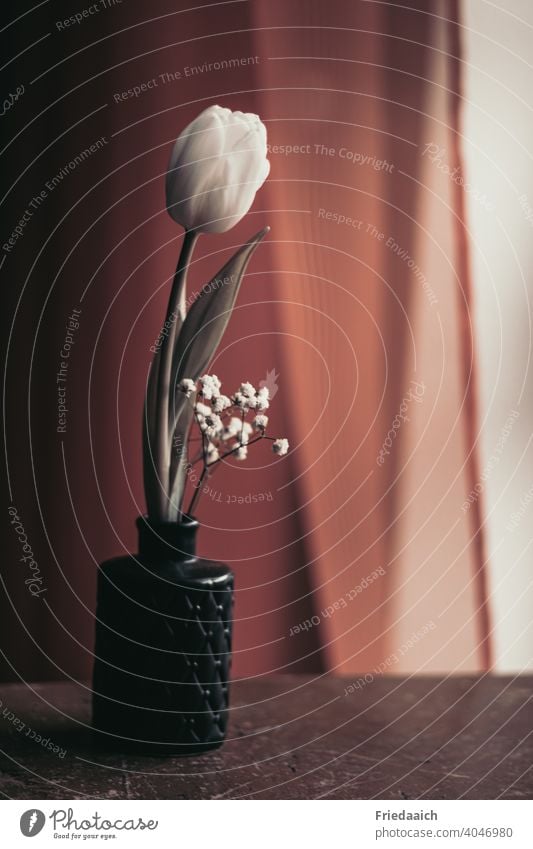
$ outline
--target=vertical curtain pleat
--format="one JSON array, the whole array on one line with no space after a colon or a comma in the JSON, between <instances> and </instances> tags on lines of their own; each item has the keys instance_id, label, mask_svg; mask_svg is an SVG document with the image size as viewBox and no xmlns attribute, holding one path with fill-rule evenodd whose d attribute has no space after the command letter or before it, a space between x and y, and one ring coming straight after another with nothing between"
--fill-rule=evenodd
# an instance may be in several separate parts
<instances>
[{"instance_id":1,"label":"vertical curtain pleat","mask_svg":"<svg viewBox=\"0 0 533 849\"><path fill-rule=\"evenodd\" d=\"M298 445L293 460L317 608L322 611L321 634L329 667L342 673L381 667L388 671L474 669L488 665L482 529L462 507L475 483L472 348L461 188L423 152L429 143L443 150L451 172L457 163L459 53L453 4L444 2L409 11L391 4L356 3L344 5L259 3L255 6L262 110L273 146L310 146L300 154L273 153L271 178L266 189L272 206L286 211L272 235L280 324L283 328L283 371L290 375L294 401L292 417ZM382 466L375 461L388 437L390 443ZM354 221L339 225L341 215Z\"/></svg>"},{"instance_id":2,"label":"vertical curtain pleat","mask_svg":"<svg viewBox=\"0 0 533 849\"><path fill-rule=\"evenodd\" d=\"M101 14L67 36L46 40L24 58L28 80L42 74L13 113L24 129L6 161L14 176L27 167L8 203L14 223L29 198L79 152L103 135L106 145L65 179L30 222L22 242L4 261L11 280L10 307L29 278L10 342L6 403L12 496L30 536L47 586L46 604L30 598L16 567L6 569L2 620L7 649L3 677L88 677L91 670L96 563L136 547L134 519L144 508L141 465L141 408L151 345L159 333L181 236L164 209L163 177L172 140L197 113L211 103L259 113L269 132L271 175L245 219L227 235L201 238L191 274L191 291L197 290L245 239L268 223L272 230L251 263L214 369L230 389L246 378L256 383L275 370L279 389L270 412L274 433L290 437L291 454L278 462L258 451L248 468L220 472L202 506L201 554L230 562L237 574L234 676L280 671L335 672L477 669L490 663L481 505L462 510L477 476L472 332L463 200L457 184L424 152L428 143L443 149L450 170L458 164L460 59L455 1L405 3L267 0L201 7L161 0L148 15L133 4L121 4L119 23ZM58 439L55 377L66 320L88 286L69 374L68 432ZM33 18L39 34L53 29L56 12L42 5ZM20 545L7 527L6 562L18 566ZM157 80L139 97L115 98L135 85ZM160 75L200 66L205 70L162 83ZM34 267L33 262L53 227L65 217ZM291 636L291 628L312 619L312 625Z\"/></svg>"}]
</instances>

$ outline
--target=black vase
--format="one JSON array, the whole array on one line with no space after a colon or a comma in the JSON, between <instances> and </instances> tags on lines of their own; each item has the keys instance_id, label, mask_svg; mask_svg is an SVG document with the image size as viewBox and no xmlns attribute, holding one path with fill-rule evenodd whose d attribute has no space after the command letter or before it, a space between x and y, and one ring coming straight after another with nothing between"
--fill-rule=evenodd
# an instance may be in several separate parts
<instances>
[{"instance_id":1,"label":"black vase","mask_svg":"<svg viewBox=\"0 0 533 849\"><path fill-rule=\"evenodd\" d=\"M108 748L164 755L189 755L219 747L224 741L228 716L228 693L231 652L233 573L225 564L196 558L194 545L199 522L187 516L181 523L149 524L146 518L138 517L139 555L113 559L101 565L98 576L95 651L93 679L93 726L99 742Z\"/></svg>"}]
</instances>

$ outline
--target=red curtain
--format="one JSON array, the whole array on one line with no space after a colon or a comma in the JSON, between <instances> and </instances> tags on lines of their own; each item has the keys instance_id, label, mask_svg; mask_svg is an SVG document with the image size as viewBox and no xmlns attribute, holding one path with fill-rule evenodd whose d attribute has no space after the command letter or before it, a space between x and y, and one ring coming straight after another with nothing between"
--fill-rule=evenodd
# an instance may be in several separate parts
<instances>
[{"instance_id":1,"label":"red curtain","mask_svg":"<svg viewBox=\"0 0 533 849\"><path fill-rule=\"evenodd\" d=\"M5 159L11 187L6 202L9 234L33 199L41 195L11 250L5 251L6 441L9 504L13 505L39 566L44 592L34 599L24 582L28 574L11 517L7 514L2 629L4 678L89 677L97 563L136 548L134 520L143 509L140 429L143 389L182 235L164 210L163 178L172 140L197 113L211 103L258 113L267 125L272 173L247 218L225 236L201 237L191 274L191 292L212 276L239 243L268 223L271 237L256 251L214 368L227 387L277 376L271 429L290 438L290 457L277 463L261 444L248 466L219 473L200 509L202 554L231 563L237 579L235 676L281 671L334 672L476 670L490 662L479 501L463 509L475 483L472 325L469 316L467 249L461 193L449 172L459 165L459 50L455 3L281 2L228 3L199 9L160 0L147 11L125 3L65 31L57 30L58 9L41 8L10 28L14 44L53 30L12 72L26 79L26 93L12 113ZM70 315L80 309L64 384L56 383ZM66 386L66 431L58 432L58 385Z\"/></svg>"}]
</instances>

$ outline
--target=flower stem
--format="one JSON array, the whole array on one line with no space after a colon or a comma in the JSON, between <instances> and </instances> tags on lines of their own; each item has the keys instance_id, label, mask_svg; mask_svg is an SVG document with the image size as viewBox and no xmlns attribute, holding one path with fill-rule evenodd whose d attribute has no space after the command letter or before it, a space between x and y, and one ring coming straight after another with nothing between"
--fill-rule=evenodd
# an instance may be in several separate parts
<instances>
[{"instance_id":1,"label":"flower stem","mask_svg":"<svg viewBox=\"0 0 533 849\"><path fill-rule=\"evenodd\" d=\"M195 488L194 493L188 508L187 512L189 516L193 515L193 511L197 504L201 494L202 486L206 476L210 472L208 471L222 462L225 458L233 454L244 444L248 447L264 438L264 435L259 435L247 443L240 443L230 450L227 451L216 460L210 463L206 463L206 454L204 451L203 461L204 467L200 476L198 484Z\"/></svg>"},{"instance_id":2,"label":"flower stem","mask_svg":"<svg viewBox=\"0 0 533 849\"><path fill-rule=\"evenodd\" d=\"M239 448L244 446L249 447L264 438L264 435L259 435L250 441L246 443L241 442L233 448L229 450L223 454L216 460L209 464L209 466L213 466L219 463L227 457L236 452Z\"/></svg>"},{"instance_id":3,"label":"flower stem","mask_svg":"<svg viewBox=\"0 0 533 849\"><path fill-rule=\"evenodd\" d=\"M169 328L168 335L163 336L160 352L160 364L157 387L155 441L155 462L160 485L158 489L158 519L163 520L167 519L170 494L169 490L170 446L168 428L170 380L171 376L172 356L176 337L178 320L182 323L185 317L186 285L186 278L188 266L198 234L186 230L173 282L167 309L165 326Z\"/></svg>"}]
</instances>

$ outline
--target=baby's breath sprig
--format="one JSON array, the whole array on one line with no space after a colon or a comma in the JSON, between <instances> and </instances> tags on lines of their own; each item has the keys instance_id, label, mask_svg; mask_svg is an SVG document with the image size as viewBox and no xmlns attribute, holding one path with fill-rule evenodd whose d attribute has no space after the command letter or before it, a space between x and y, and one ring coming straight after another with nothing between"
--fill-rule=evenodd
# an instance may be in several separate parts
<instances>
[{"instance_id":1,"label":"baby's breath sprig","mask_svg":"<svg viewBox=\"0 0 533 849\"><path fill-rule=\"evenodd\" d=\"M221 392L221 382L217 376L205 374L196 382L187 378L180 381L179 390L185 394L193 406L194 418L200 434L201 449L191 464L202 463L202 470L187 512L191 516L197 505L206 478L225 460L231 457L238 461L243 461L247 458L249 449L254 443L266 439L272 442L272 451L279 456L287 454L289 447L288 439L267 436L269 417L263 413L270 405L268 386L257 389L249 382L243 382L233 395L227 396ZM253 418L250 422L247 417L253 414Z\"/></svg>"}]
</instances>

